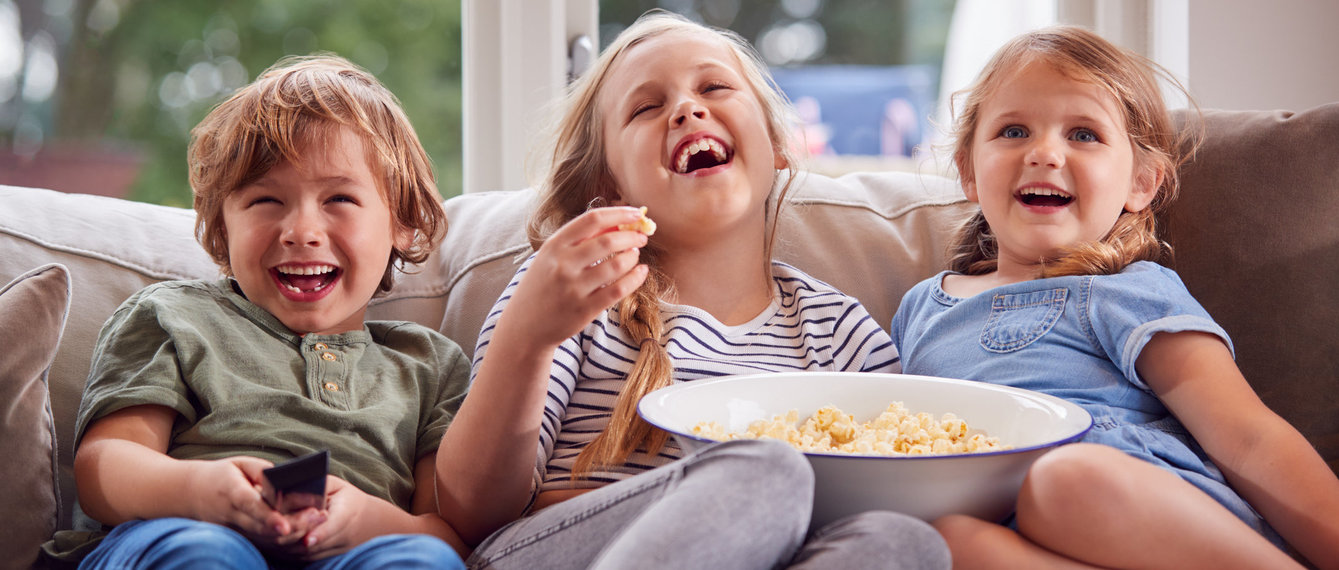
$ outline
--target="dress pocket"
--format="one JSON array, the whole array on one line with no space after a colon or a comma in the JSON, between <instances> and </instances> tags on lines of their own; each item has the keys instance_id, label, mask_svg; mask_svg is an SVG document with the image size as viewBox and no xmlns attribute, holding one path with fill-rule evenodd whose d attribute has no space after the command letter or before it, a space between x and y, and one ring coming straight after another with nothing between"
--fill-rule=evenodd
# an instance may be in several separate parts
<instances>
[{"instance_id":1,"label":"dress pocket","mask_svg":"<svg viewBox=\"0 0 1339 570\"><path fill-rule=\"evenodd\" d=\"M981 345L988 351L1001 353L1016 351L1030 344L1050 331L1064 311L1068 290L1064 288L1016 294L998 294L993 297L990 315L981 335Z\"/></svg>"}]
</instances>

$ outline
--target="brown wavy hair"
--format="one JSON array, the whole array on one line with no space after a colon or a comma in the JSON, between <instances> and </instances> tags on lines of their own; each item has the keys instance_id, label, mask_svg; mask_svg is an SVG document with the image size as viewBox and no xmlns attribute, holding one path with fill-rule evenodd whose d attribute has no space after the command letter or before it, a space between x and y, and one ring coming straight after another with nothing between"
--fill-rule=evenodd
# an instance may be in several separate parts
<instances>
[{"instance_id":1,"label":"brown wavy hair","mask_svg":"<svg viewBox=\"0 0 1339 570\"><path fill-rule=\"evenodd\" d=\"M447 224L430 161L397 98L370 73L333 53L283 58L252 82L215 107L192 131L188 154L189 176L197 216L195 230L197 239L226 275L232 275L222 204L235 191L259 179L282 160L301 167L307 147L330 137L339 128L349 128L363 139L368 163L390 208L396 231L413 233L409 247L394 246L377 293L390 291L395 267L424 261L445 235Z\"/></svg>"},{"instance_id":2,"label":"brown wavy hair","mask_svg":"<svg viewBox=\"0 0 1339 570\"><path fill-rule=\"evenodd\" d=\"M1116 46L1090 30L1075 26L1055 26L1026 33L1010 41L991 58L972 86L954 94L952 103L963 102L954 125L953 159L963 182L975 178L971 155L981 107L1010 76L1030 65L1050 65L1072 79L1097 85L1111 95L1121 110L1135 155L1136 177L1156 176L1160 171L1164 178L1149 206L1137 212L1122 211L1111 230L1099 241L1076 244L1042 261L1042 277L1112 274L1139 260L1159 261L1170 256L1171 247L1158 237L1155 219L1174 200L1179 191L1178 168L1192 155L1200 137L1194 128L1177 129L1167 109L1158 84L1159 77L1185 94L1184 88L1166 70L1142 56ZM949 253L949 269L969 275L990 273L997 268L998 246L980 209L958 230Z\"/></svg>"},{"instance_id":3,"label":"brown wavy hair","mask_svg":"<svg viewBox=\"0 0 1339 570\"><path fill-rule=\"evenodd\" d=\"M626 50L657 36L674 33L707 34L720 40L736 57L767 118L769 132L775 152L787 162L787 175L783 184L776 184L768 201L769 231L762 271L770 273L771 246L775 236L775 220L794 179L796 160L792 147L790 129L794 123L792 107L772 79L764 63L753 48L736 33L695 23L675 14L656 10L645 14L615 38L584 75L572 83L557 109L560 118L549 133L552 153L541 186L542 196L528 227L530 242L536 250L558 227L586 211L593 204L611 204L621 197L607 164L603 132L604 120L596 99L613 65ZM636 407L641 397L658 388L671 384L673 365L661 341L664 331L660 310L661 299L673 289L673 284L657 263L664 253L651 242L640 250L640 261L650 268L646 281L633 293L615 305L613 319L631 338L640 340L639 355L627 377L607 426L576 458L573 479L590 472L599 466L621 465L639 447L653 454L664 446L669 434L650 425L637 414Z\"/></svg>"}]
</instances>

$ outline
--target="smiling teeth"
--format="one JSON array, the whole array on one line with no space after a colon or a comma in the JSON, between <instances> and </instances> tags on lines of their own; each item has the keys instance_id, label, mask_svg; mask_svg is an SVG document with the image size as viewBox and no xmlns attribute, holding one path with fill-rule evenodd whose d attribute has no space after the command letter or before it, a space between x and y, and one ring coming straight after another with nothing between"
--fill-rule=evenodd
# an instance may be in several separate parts
<instances>
[{"instance_id":1,"label":"smiling teeth","mask_svg":"<svg viewBox=\"0 0 1339 570\"><path fill-rule=\"evenodd\" d=\"M1044 196L1056 196L1064 198L1070 198L1071 196L1067 193L1062 191L1045 188L1025 188L1020 193L1021 195Z\"/></svg>"},{"instance_id":2,"label":"smiling teeth","mask_svg":"<svg viewBox=\"0 0 1339 570\"><path fill-rule=\"evenodd\" d=\"M718 162L724 163L727 158L726 150L722 144L714 139L704 138L688 144L683 148L676 160L676 171L683 174L686 170L690 157L700 152L706 151L710 150Z\"/></svg>"},{"instance_id":3,"label":"smiling teeth","mask_svg":"<svg viewBox=\"0 0 1339 570\"><path fill-rule=\"evenodd\" d=\"M336 267L329 265L315 265L313 266L280 266L276 268L278 272L291 275L318 275L333 272Z\"/></svg>"}]
</instances>

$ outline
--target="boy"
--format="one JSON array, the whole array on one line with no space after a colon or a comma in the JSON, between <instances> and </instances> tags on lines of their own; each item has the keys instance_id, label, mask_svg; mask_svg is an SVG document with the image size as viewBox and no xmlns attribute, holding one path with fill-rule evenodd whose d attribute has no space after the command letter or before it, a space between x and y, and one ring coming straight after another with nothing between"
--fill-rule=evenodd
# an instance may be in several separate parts
<instances>
[{"instance_id":1,"label":"boy","mask_svg":"<svg viewBox=\"0 0 1339 570\"><path fill-rule=\"evenodd\" d=\"M422 262L444 236L446 226L428 159L395 97L371 75L335 55L284 59L217 107L193 131L189 157L199 239L225 275L217 282L166 282L150 286L129 298L104 326L78 415L75 468L81 510L113 530L84 562L83 567L226 564L234 568L310 562L307 567L460 567L461 540L437 514L433 492L435 450L466 389L470 364L458 346L436 332L412 323L363 321L369 300L390 289L395 264ZM330 452L323 504L290 511L271 504L261 492L267 466L322 450Z\"/></svg>"}]
</instances>

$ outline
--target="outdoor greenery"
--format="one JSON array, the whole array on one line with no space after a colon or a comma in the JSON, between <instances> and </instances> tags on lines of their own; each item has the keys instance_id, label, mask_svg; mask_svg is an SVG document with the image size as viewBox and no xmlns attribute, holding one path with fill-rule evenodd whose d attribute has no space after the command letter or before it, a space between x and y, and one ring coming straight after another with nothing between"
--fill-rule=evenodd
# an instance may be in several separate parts
<instances>
[{"instance_id":1,"label":"outdoor greenery","mask_svg":"<svg viewBox=\"0 0 1339 570\"><path fill-rule=\"evenodd\" d=\"M461 192L460 0L451 0L217 0L115 0L114 25L104 30L75 25L62 49L59 84L49 112L46 141L100 139L138 148L144 163L129 198L179 206L190 206L185 153L190 130L214 105L285 55L332 52L346 57L377 75L400 99L435 166L442 195L451 196ZM92 15L108 0L75 0L67 17L74 22L100 21Z\"/></svg>"}]
</instances>

